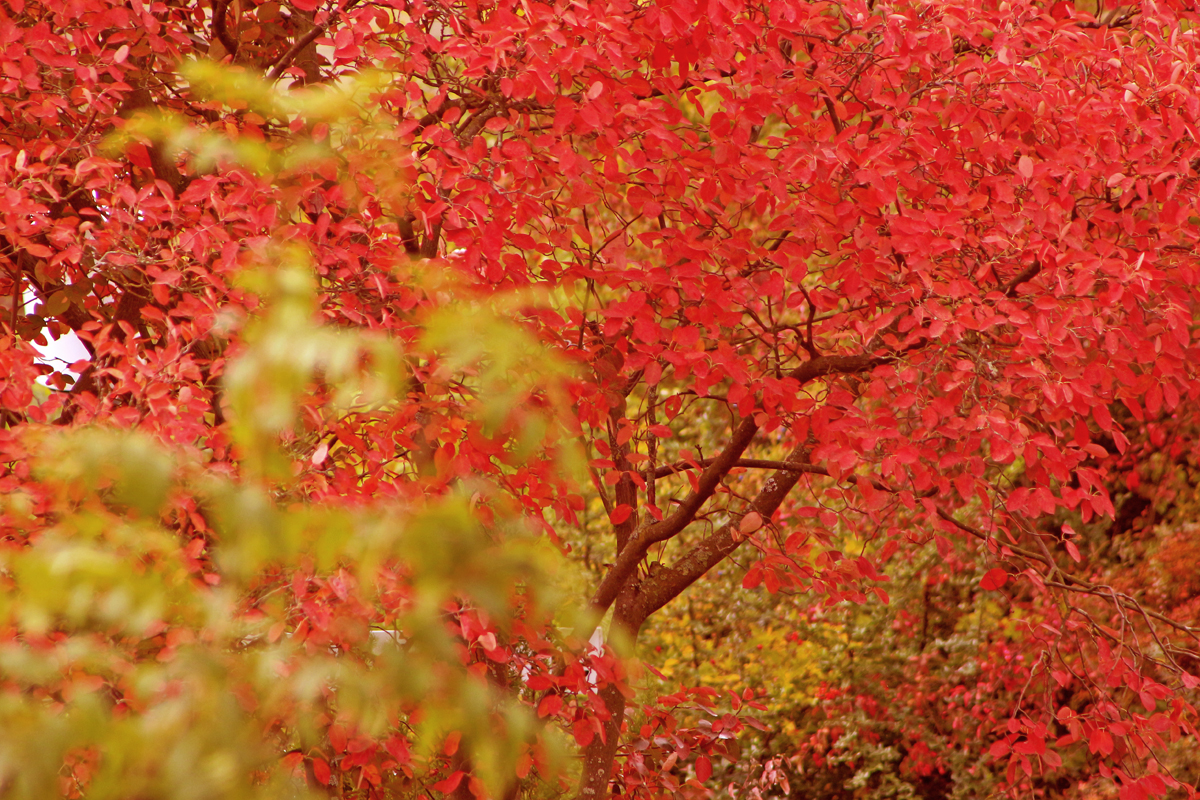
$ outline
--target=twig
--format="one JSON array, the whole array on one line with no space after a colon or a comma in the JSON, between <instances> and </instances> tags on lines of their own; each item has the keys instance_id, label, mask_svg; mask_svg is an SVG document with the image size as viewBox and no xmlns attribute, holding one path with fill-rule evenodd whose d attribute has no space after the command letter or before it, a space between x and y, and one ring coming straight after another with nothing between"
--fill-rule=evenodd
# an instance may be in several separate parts
<instances>
[{"instance_id":1,"label":"twig","mask_svg":"<svg viewBox=\"0 0 1200 800\"><path fill-rule=\"evenodd\" d=\"M1008 283L1003 288L1003 293L1008 297L1015 297L1017 288L1021 284L1027 282L1040 273L1042 266L1039 259L1035 259L1033 263L1027 268L1016 276Z\"/></svg>"},{"instance_id":2,"label":"twig","mask_svg":"<svg viewBox=\"0 0 1200 800\"><path fill-rule=\"evenodd\" d=\"M731 467L736 468L756 468L830 476L828 469L817 464L786 461L750 458L740 458ZM705 458L693 461L678 461L672 464L658 467L653 474L656 479L698 468L705 468L714 462L716 458ZM867 478L874 489L894 494L904 491L888 485L874 478ZM937 490L929 490L914 494L918 497L925 497L934 495ZM843 475L843 480L848 481L857 476L852 474Z\"/></svg>"}]
</instances>

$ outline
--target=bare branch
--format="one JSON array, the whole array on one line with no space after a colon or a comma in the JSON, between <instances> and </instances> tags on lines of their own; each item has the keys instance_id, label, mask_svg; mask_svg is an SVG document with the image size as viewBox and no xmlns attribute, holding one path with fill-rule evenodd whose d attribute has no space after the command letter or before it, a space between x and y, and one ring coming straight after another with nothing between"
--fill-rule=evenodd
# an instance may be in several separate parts
<instances>
[{"instance_id":1,"label":"bare branch","mask_svg":"<svg viewBox=\"0 0 1200 800\"><path fill-rule=\"evenodd\" d=\"M746 514L756 512L765 520L770 518L805 472L792 467L805 466L800 460L804 455L804 445L798 445L788 454L786 469L782 468L769 478L764 487L749 505L744 514L738 515L729 523L707 537L671 567L661 566L653 572L643 585L636 602L636 618L639 623L666 604L736 550L744 540L739 531L740 524Z\"/></svg>"},{"instance_id":2,"label":"bare branch","mask_svg":"<svg viewBox=\"0 0 1200 800\"><path fill-rule=\"evenodd\" d=\"M1132 608L1144 617L1155 619L1190 635L1200 637L1200 629L1179 622L1158 612L1146 609L1134 598L1124 593L1115 591L1112 587L1092 583L1065 572L1055 563L1048 552L1044 555L1038 554L1014 544L997 542L998 546L1003 548L1030 561L1037 562L1050 570L1050 574L1059 576L1061 581L1042 579L1045 585L1077 593L1087 594L1112 599L1117 609ZM959 521L947 512L939 508L937 512L939 517L949 522L970 535L985 542L995 542L996 540L974 527Z\"/></svg>"},{"instance_id":3,"label":"bare branch","mask_svg":"<svg viewBox=\"0 0 1200 800\"><path fill-rule=\"evenodd\" d=\"M239 47L239 41L232 36L227 27L226 16L230 0L214 0L213 23L213 31L219 41L232 58L236 57Z\"/></svg>"},{"instance_id":4,"label":"bare branch","mask_svg":"<svg viewBox=\"0 0 1200 800\"><path fill-rule=\"evenodd\" d=\"M758 432L758 427L752 416L744 419L735 429L728 444L720 454L711 460L698 479L695 487L672 514L661 521L641 527L633 533L624 547L619 551L615 562L603 579L592 601L593 610L603 613L612 604L651 546L674 537L692 522L701 508L715 492L722 480L737 463ZM787 377L797 381L801 386L826 375L863 373L889 362L891 357L856 356L825 356L809 359L788 373ZM783 478L772 478L778 486L786 482L789 491L802 473L790 470ZM799 455L789 461L799 462Z\"/></svg>"},{"instance_id":5,"label":"bare branch","mask_svg":"<svg viewBox=\"0 0 1200 800\"><path fill-rule=\"evenodd\" d=\"M335 19L337 12L335 11L326 22L316 24L296 41L271 67L268 73L268 79L277 80L301 52L321 35ZM341 11L343 13L350 11L360 0L349 0Z\"/></svg>"},{"instance_id":6,"label":"bare branch","mask_svg":"<svg viewBox=\"0 0 1200 800\"><path fill-rule=\"evenodd\" d=\"M1020 284L1028 282L1040 272L1042 268L1040 260L1035 259L1032 264L1016 276L1003 287L1004 294L1009 297L1016 297L1016 291Z\"/></svg>"}]
</instances>

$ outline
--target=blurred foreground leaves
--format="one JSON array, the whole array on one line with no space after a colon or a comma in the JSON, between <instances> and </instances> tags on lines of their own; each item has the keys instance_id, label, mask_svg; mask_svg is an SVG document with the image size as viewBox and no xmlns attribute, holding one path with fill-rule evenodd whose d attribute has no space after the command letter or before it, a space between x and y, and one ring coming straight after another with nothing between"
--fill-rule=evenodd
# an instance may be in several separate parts
<instances>
[{"instance_id":1,"label":"blurred foreground leaves","mask_svg":"<svg viewBox=\"0 0 1200 800\"><path fill-rule=\"evenodd\" d=\"M301 485L302 466L285 444L300 431L298 411L320 385L328 408L384 409L404 393L401 347L387 338L319 325L308 265L298 251L282 250L245 280L263 302L262 313L246 327L244 348L225 373L236 467L195 449L169 449L138 432L92 427L69 431L29 427L20 434L30 472L23 489L0 498L4 542L0 557L0 792L4 797L179 798L300 797L330 779L330 762L341 756L339 780L350 774L367 787L399 782L411 791L443 779L464 759L489 795L501 795L533 751L547 775L553 772L530 710L517 692L466 656L473 639L498 663L545 647L556 616L573 626L552 586L558 553L528 530L518 507L484 479L460 479L424 496L368 500L318 496ZM455 333L451 311L433 322L422 359L445 358L447 368L475 374L484 387L529 366L537 344L496 312L482 318L487 340ZM488 424L501 426L513 411L529 419L516 394L478 404Z\"/></svg>"}]
</instances>

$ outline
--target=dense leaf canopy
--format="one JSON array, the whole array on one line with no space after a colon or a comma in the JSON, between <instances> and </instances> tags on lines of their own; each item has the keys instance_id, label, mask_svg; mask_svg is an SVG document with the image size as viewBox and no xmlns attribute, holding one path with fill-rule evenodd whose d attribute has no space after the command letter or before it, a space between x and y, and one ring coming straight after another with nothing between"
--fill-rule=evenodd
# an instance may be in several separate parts
<instances>
[{"instance_id":1,"label":"dense leaf canopy","mask_svg":"<svg viewBox=\"0 0 1200 800\"><path fill-rule=\"evenodd\" d=\"M219 797L322 792L335 796L704 795L728 785L799 797L1119 792L1124 799L1193 791L1197 624L1195 550L1200 150L1199 16L1185 0L1103 2L628 0L213 0L5 0L0 7L0 413L0 727L0 790L6 796ZM65 364L63 342L78 342L84 356Z\"/></svg>"}]
</instances>

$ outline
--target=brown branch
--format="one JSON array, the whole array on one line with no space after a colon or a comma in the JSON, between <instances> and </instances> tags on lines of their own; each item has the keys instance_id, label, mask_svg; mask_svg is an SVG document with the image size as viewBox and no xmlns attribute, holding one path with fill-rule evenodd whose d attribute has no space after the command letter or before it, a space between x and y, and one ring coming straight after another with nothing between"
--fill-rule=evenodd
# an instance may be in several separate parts
<instances>
[{"instance_id":1,"label":"brown branch","mask_svg":"<svg viewBox=\"0 0 1200 800\"><path fill-rule=\"evenodd\" d=\"M491 119L499 115L500 111L493 105L479 110L472 116L463 118L458 130L454 134L461 146L466 147Z\"/></svg>"},{"instance_id":2,"label":"brown branch","mask_svg":"<svg viewBox=\"0 0 1200 800\"><path fill-rule=\"evenodd\" d=\"M294 43L292 47L276 60L268 73L268 78L276 81L300 53L325 31L328 26L328 22L317 24Z\"/></svg>"},{"instance_id":3,"label":"brown branch","mask_svg":"<svg viewBox=\"0 0 1200 800\"><path fill-rule=\"evenodd\" d=\"M290 65L298 55L327 29L330 23L334 21L337 11L336 9L325 22L317 24L302 36L282 55L271 65L268 74L269 80L277 80ZM340 11L344 13L351 10L360 0L350 0Z\"/></svg>"},{"instance_id":4,"label":"brown branch","mask_svg":"<svg viewBox=\"0 0 1200 800\"><path fill-rule=\"evenodd\" d=\"M226 16L230 0L214 0L213 23L213 31L232 59L236 57L239 47L239 42L231 36L226 23Z\"/></svg>"},{"instance_id":5,"label":"brown branch","mask_svg":"<svg viewBox=\"0 0 1200 800\"><path fill-rule=\"evenodd\" d=\"M1189 626L1172 619L1158 612L1145 609L1133 598L1126 594L1073 577L1069 575L1063 575L1067 582L1060 582L1049 580L1044 580L1045 585L1081 594L1087 594L1099 597L1111 597L1119 607L1128 605L1134 608L1139 614L1156 619L1171 627L1186 633L1193 637L1200 637L1200 628Z\"/></svg>"},{"instance_id":6,"label":"brown branch","mask_svg":"<svg viewBox=\"0 0 1200 800\"><path fill-rule=\"evenodd\" d=\"M771 469L786 472L795 472L805 474L814 474L829 477L831 472L826 468L812 463L750 458L739 458L733 468L752 468ZM666 477L673 474L709 465L715 459L707 458L695 462L681 461L659 467L655 472L655 479ZM877 490L897 494L904 490L889 485L875 478L867 478L872 486ZM937 489L930 489L920 493L915 493L915 497L928 497L937 493ZM846 481L862 476L854 474L845 474L841 480Z\"/></svg>"},{"instance_id":7,"label":"brown branch","mask_svg":"<svg viewBox=\"0 0 1200 800\"><path fill-rule=\"evenodd\" d=\"M662 521L637 529L618 553L616 561L602 580L592 601L593 609L603 614L616 598L651 546L656 543L668 540L684 529L695 517L701 507L715 492L721 481L752 441L758 429L752 417L747 417L735 430L728 445L699 476L696 487L681 503L676 511Z\"/></svg>"},{"instance_id":8,"label":"brown branch","mask_svg":"<svg viewBox=\"0 0 1200 800\"><path fill-rule=\"evenodd\" d=\"M732 466L736 468L755 468L772 469L824 475L829 475L827 468L808 463L790 463L785 461L749 458L740 458ZM714 462L715 458L706 458L695 461L678 461L672 464L660 466L654 471L654 478L659 479L690 470L707 467Z\"/></svg>"},{"instance_id":9,"label":"brown branch","mask_svg":"<svg viewBox=\"0 0 1200 800\"><path fill-rule=\"evenodd\" d=\"M429 232L422 241L420 252L420 257L428 259L432 259L437 257L442 227L441 222L436 222L430 228Z\"/></svg>"},{"instance_id":10,"label":"brown branch","mask_svg":"<svg viewBox=\"0 0 1200 800\"><path fill-rule=\"evenodd\" d=\"M739 528L743 518L751 512L757 512L764 521L770 518L805 472L794 468L803 465L799 460L805 455L805 447L802 443L792 450L785 461L788 467L779 469L767 481L763 488L749 505L745 512L736 516L732 521L704 539L671 567L661 566L652 573L642 586L637 598L634 619L639 625L650 615L668 603L738 548L745 539Z\"/></svg>"},{"instance_id":11,"label":"brown branch","mask_svg":"<svg viewBox=\"0 0 1200 800\"><path fill-rule=\"evenodd\" d=\"M1003 293L1008 297L1017 297L1016 290L1020 284L1027 282L1040 273L1042 266L1039 259L1035 259L1032 264L1016 276L1003 287Z\"/></svg>"},{"instance_id":12,"label":"brown branch","mask_svg":"<svg viewBox=\"0 0 1200 800\"><path fill-rule=\"evenodd\" d=\"M758 427L752 416L744 419L735 429L727 446L701 473L693 490L680 504L676 511L661 521L641 527L633 533L625 547L619 551L615 562L603 579L592 600L592 609L602 614L610 607L651 546L674 537L691 523L703 505L715 492L721 481L737 463L756 435ZM807 360L786 374L802 386L818 378L833 374L852 374L865 372L890 361L891 357L856 356L823 356ZM797 481L802 472L792 470L788 489Z\"/></svg>"},{"instance_id":13,"label":"brown branch","mask_svg":"<svg viewBox=\"0 0 1200 800\"><path fill-rule=\"evenodd\" d=\"M767 251L772 253L777 252L781 245L788 239L791 234L790 230L783 232L780 236L776 237L767 247Z\"/></svg>"},{"instance_id":14,"label":"brown branch","mask_svg":"<svg viewBox=\"0 0 1200 800\"><path fill-rule=\"evenodd\" d=\"M1117 592L1110 587L1098 585L1064 572L1048 554L1041 555L1010 543L1001 544L997 542L998 546L1005 548L1025 559L1039 563L1062 578L1062 582L1042 578L1045 585L1070 591L1101 597L1111 597L1118 607L1131 607L1145 617L1151 617L1192 636L1200 636L1200 629L1186 625L1157 612L1145 609L1137 600L1124 593ZM938 507L937 512L939 517L949 522L970 535L985 542L991 542L995 540L973 526L960 522L947 512Z\"/></svg>"},{"instance_id":15,"label":"brown branch","mask_svg":"<svg viewBox=\"0 0 1200 800\"><path fill-rule=\"evenodd\" d=\"M955 526L960 530L986 543L993 543L998 547L1006 548L1011 552L1029 560L1038 562L1051 569L1055 569L1056 565L1041 555L1025 549L1013 543L1002 543L969 524L961 522L939 507L937 513L939 517Z\"/></svg>"},{"instance_id":16,"label":"brown branch","mask_svg":"<svg viewBox=\"0 0 1200 800\"><path fill-rule=\"evenodd\" d=\"M615 392L607 393L617 400L616 404L610 407L606 421L610 451L615 468L620 472L620 477L614 488L615 507L628 506L631 510L629 515L623 522L613 524L617 553L623 550L636 529L638 513L638 490L632 478L633 467L628 458L630 452L629 441L619 443L619 421L625 417L627 392L623 393Z\"/></svg>"},{"instance_id":17,"label":"brown branch","mask_svg":"<svg viewBox=\"0 0 1200 800\"><path fill-rule=\"evenodd\" d=\"M656 436L650 435L647 442L648 460L644 472L644 477L646 493L646 507L657 507L656 479L657 475L658 441ZM657 416L656 411L658 395L658 386L648 386L646 420L648 426L652 427L657 424Z\"/></svg>"},{"instance_id":18,"label":"brown branch","mask_svg":"<svg viewBox=\"0 0 1200 800\"><path fill-rule=\"evenodd\" d=\"M835 135L840 135L843 130L843 124L836 112L835 104L831 98L826 94L823 101L828 113L830 119L835 129Z\"/></svg>"},{"instance_id":19,"label":"brown branch","mask_svg":"<svg viewBox=\"0 0 1200 800\"><path fill-rule=\"evenodd\" d=\"M643 585L639 601L644 604L640 611L646 617L667 603L736 549L744 539L736 532L745 514L742 514L698 545L671 568L662 569L656 580ZM826 468L799 460L806 455L802 446L796 446L786 460L739 459L736 466L768 468L777 470L744 513L757 512L764 520L769 519L803 474L830 475ZM867 478L876 490L897 494L902 491L874 478ZM924 497L932 495L937 490L929 490L917 496ZM863 476L845 475L844 480Z\"/></svg>"},{"instance_id":20,"label":"brown branch","mask_svg":"<svg viewBox=\"0 0 1200 800\"><path fill-rule=\"evenodd\" d=\"M401 242L407 254L414 257L419 256L421 249L421 245L415 230L414 223L416 219L415 215L410 211L402 216L395 217L395 221L400 235Z\"/></svg>"}]
</instances>

